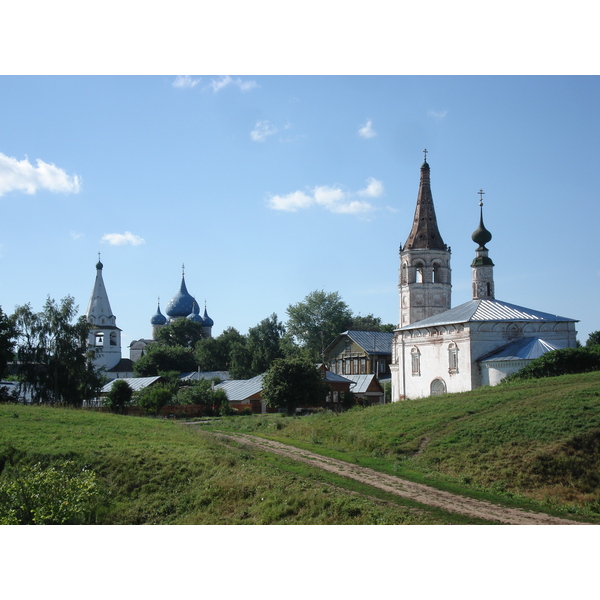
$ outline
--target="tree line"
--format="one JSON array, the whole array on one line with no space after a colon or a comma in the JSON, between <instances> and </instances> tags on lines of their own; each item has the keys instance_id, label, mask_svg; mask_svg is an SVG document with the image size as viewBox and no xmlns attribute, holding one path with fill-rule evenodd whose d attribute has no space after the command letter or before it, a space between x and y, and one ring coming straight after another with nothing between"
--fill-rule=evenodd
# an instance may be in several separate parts
<instances>
[{"instance_id":1,"label":"tree line","mask_svg":"<svg viewBox=\"0 0 600 600\"><path fill-rule=\"evenodd\" d=\"M144 355L133 366L137 376L163 375L172 381L174 374L195 371L228 371L232 379L247 379L266 372L278 361L292 361L292 365L280 365L280 372L292 372L296 364L314 364L321 361L323 350L340 333L348 329L380 331L393 331L394 325L383 324L379 317L354 315L338 293L317 290L307 295L303 301L288 306L285 324L273 313L243 334L233 327L227 328L216 338L205 338L200 325L186 319L180 319L161 328L154 343L148 346ZM20 305L10 317L0 309L0 378L7 377L9 363L25 394L35 403L81 406L83 400L96 397L99 389L106 380L94 366L94 354L97 350L86 345L90 328L84 316L77 316L78 308L70 295L58 302L48 297L42 310L36 313L30 304ZM148 398L149 406L163 402L160 398ZM9 399L4 388L0 388L0 401ZM198 389L194 393L207 393Z\"/></svg>"}]
</instances>

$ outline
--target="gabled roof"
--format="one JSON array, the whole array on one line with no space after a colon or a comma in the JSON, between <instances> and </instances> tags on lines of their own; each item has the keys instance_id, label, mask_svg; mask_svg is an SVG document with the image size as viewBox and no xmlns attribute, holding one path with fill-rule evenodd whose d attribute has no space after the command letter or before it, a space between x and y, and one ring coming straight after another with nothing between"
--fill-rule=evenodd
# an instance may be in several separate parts
<instances>
[{"instance_id":1,"label":"gabled roof","mask_svg":"<svg viewBox=\"0 0 600 600\"><path fill-rule=\"evenodd\" d=\"M326 351L339 341L340 336L347 336L364 350L367 354L391 354L392 350L392 345L394 334L393 332L356 331L352 330L348 330L338 335L332 343L327 347Z\"/></svg>"},{"instance_id":2,"label":"gabled roof","mask_svg":"<svg viewBox=\"0 0 600 600\"><path fill-rule=\"evenodd\" d=\"M358 374L356 375L346 375L346 378L353 382L355 385L350 389L354 393L358 393L358 394L367 392L374 379L376 380L375 374Z\"/></svg>"},{"instance_id":3,"label":"gabled roof","mask_svg":"<svg viewBox=\"0 0 600 600\"><path fill-rule=\"evenodd\" d=\"M350 379L340 375L327 370L325 372L325 376L324 381L334 383L353 383Z\"/></svg>"},{"instance_id":4,"label":"gabled roof","mask_svg":"<svg viewBox=\"0 0 600 600\"><path fill-rule=\"evenodd\" d=\"M248 380L231 380L225 381L215 386L215 389L224 389L227 395L228 401L242 401L247 399L251 396L261 392L263 387L263 374L262 374Z\"/></svg>"},{"instance_id":5,"label":"gabled roof","mask_svg":"<svg viewBox=\"0 0 600 600\"><path fill-rule=\"evenodd\" d=\"M498 350L492 352L479 359L479 362L494 362L524 360L532 360L538 358L547 352L559 349L560 348L540 338L534 337L532 338L524 338L509 344Z\"/></svg>"},{"instance_id":6,"label":"gabled roof","mask_svg":"<svg viewBox=\"0 0 600 600\"><path fill-rule=\"evenodd\" d=\"M208 380L217 378L221 380L221 382L226 381L230 379L229 372L227 371L216 371L204 372L192 371L194 372L182 373L179 379L186 381L196 381L204 379Z\"/></svg>"},{"instance_id":7,"label":"gabled roof","mask_svg":"<svg viewBox=\"0 0 600 600\"><path fill-rule=\"evenodd\" d=\"M523 322L529 321L534 322L576 322L576 320L523 307L494 299L481 299L479 300L472 300L456 307L433 316L410 324L400 328L399 331L427 327L447 325L471 322L482 322L489 321L498 322L503 321L512 322L516 321Z\"/></svg>"},{"instance_id":8,"label":"gabled roof","mask_svg":"<svg viewBox=\"0 0 600 600\"><path fill-rule=\"evenodd\" d=\"M111 381L104 385L100 391L102 393L108 393L111 389L115 381L126 381L133 391L139 391L163 379L161 376L154 376L152 377L124 378L119 378Z\"/></svg>"}]
</instances>

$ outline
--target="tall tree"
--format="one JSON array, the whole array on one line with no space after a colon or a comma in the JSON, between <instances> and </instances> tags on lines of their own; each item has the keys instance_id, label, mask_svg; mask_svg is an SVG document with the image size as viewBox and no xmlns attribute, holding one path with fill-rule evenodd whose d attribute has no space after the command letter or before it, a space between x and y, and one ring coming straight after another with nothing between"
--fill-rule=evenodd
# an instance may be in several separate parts
<instances>
[{"instance_id":1,"label":"tall tree","mask_svg":"<svg viewBox=\"0 0 600 600\"><path fill-rule=\"evenodd\" d=\"M277 315L274 313L254 327L249 329L248 334L247 348L251 358L251 377L265 372L269 368L275 359L284 357L284 352L281 345L282 339L285 333L285 329L282 323L278 321Z\"/></svg>"},{"instance_id":2,"label":"tall tree","mask_svg":"<svg viewBox=\"0 0 600 600\"><path fill-rule=\"evenodd\" d=\"M235 343L245 345L246 340L244 336L238 332L235 328L229 327L221 333L221 335L215 338L205 338L197 343L194 352L198 367L202 371L228 371L231 366L231 350Z\"/></svg>"},{"instance_id":3,"label":"tall tree","mask_svg":"<svg viewBox=\"0 0 600 600\"><path fill-rule=\"evenodd\" d=\"M307 350L311 359L316 360L320 358L325 347L340 333L346 330L351 322L352 314L348 306L341 298L338 292L327 293L322 290L316 290L307 295L303 301L287 307L288 320L286 326L288 331L296 340L299 345Z\"/></svg>"},{"instance_id":4,"label":"tall tree","mask_svg":"<svg viewBox=\"0 0 600 600\"><path fill-rule=\"evenodd\" d=\"M100 384L100 376L93 364L93 351L89 351L86 345L89 329L89 325L83 316L76 318L78 308L71 296L67 296L58 303L48 297L42 312L34 313L29 304L17 308L13 316L18 335L17 344L18 373L24 386L28 388L35 402L59 403L74 406L81 406L83 400L94 397Z\"/></svg>"},{"instance_id":5,"label":"tall tree","mask_svg":"<svg viewBox=\"0 0 600 600\"><path fill-rule=\"evenodd\" d=\"M17 333L14 324L14 320L6 315L0 306L0 378L4 378L6 376L8 363L13 360L13 354L15 346L15 341Z\"/></svg>"},{"instance_id":6,"label":"tall tree","mask_svg":"<svg viewBox=\"0 0 600 600\"><path fill-rule=\"evenodd\" d=\"M301 359L295 358L293 359L276 359L266 373L263 382L263 397L269 407L285 408L288 414L293 414L296 408L302 406L318 406L325 400L329 392L329 388L322 378L321 374L311 362Z\"/></svg>"}]
</instances>

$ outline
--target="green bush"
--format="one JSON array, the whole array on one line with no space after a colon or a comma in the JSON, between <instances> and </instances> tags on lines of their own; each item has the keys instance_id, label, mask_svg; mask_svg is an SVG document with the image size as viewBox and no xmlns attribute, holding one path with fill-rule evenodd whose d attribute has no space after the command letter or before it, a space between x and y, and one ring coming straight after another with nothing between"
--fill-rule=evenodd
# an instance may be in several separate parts
<instances>
[{"instance_id":1,"label":"green bush","mask_svg":"<svg viewBox=\"0 0 600 600\"><path fill-rule=\"evenodd\" d=\"M172 389L168 386L160 385L154 385L143 390L137 397L138 404L146 413L155 415L160 412L161 408L171 403L173 395Z\"/></svg>"},{"instance_id":2,"label":"green bush","mask_svg":"<svg viewBox=\"0 0 600 600\"><path fill-rule=\"evenodd\" d=\"M121 379L117 379L113 384L104 402L105 406L107 406L111 412L118 414L123 414L126 406L131 402L133 391L127 382Z\"/></svg>"},{"instance_id":3,"label":"green bush","mask_svg":"<svg viewBox=\"0 0 600 600\"><path fill-rule=\"evenodd\" d=\"M573 374L582 373L600 370L600 346L592 346L590 347L566 348L549 352L534 360L528 365L519 371L505 378L504 382L527 379L558 376L568 374Z\"/></svg>"},{"instance_id":4,"label":"green bush","mask_svg":"<svg viewBox=\"0 0 600 600\"><path fill-rule=\"evenodd\" d=\"M94 505L99 496L99 492L96 475L93 471L84 469L78 471L72 461L64 461L54 466L43 468L40 463L31 466L14 466L4 471L0 483L0 524L84 524L90 522Z\"/></svg>"}]
</instances>

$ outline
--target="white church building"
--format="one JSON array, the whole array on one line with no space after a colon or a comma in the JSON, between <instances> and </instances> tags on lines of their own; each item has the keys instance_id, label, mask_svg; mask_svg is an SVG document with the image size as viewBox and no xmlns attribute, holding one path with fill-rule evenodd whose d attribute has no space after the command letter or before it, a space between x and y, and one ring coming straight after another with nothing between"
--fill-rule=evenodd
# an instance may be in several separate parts
<instances>
[{"instance_id":1,"label":"white church building","mask_svg":"<svg viewBox=\"0 0 600 600\"><path fill-rule=\"evenodd\" d=\"M472 264L472 300L451 309L451 286L450 249L443 241L439 231L431 192L429 163L425 160L421 167L419 188L413 225L405 244L400 248L399 303L399 327L395 332L392 347L392 402L447 393L468 391L481 386L498 384L506 375L517 371L534 359L551 350L576 346L575 320L522 307L495 298L492 262L486 245L493 237L483 224L483 203L480 198L480 224L471 237L477 246Z\"/></svg>"}]
</instances>

